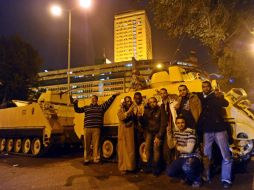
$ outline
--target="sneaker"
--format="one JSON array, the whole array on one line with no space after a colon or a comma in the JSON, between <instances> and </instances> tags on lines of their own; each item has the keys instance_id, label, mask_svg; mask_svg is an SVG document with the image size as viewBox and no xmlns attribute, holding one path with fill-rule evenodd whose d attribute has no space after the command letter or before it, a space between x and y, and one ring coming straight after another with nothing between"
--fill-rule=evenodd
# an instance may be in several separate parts
<instances>
[{"instance_id":1,"label":"sneaker","mask_svg":"<svg viewBox=\"0 0 254 190\"><path fill-rule=\"evenodd\" d=\"M92 161L96 164L98 164L102 162L99 160L96 160Z\"/></svg>"},{"instance_id":2,"label":"sneaker","mask_svg":"<svg viewBox=\"0 0 254 190\"><path fill-rule=\"evenodd\" d=\"M181 180L180 178L180 183L184 185L190 185L192 183L186 178L182 178Z\"/></svg>"},{"instance_id":3,"label":"sneaker","mask_svg":"<svg viewBox=\"0 0 254 190\"><path fill-rule=\"evenodd\" d=\"M171 183L178 183L179 181L179 179L171 177L169 179L170 184Z\"/></svg>"},{"instance_id":4,"label":"sneaker","mask_svg":"<svg viewBox=\"0 0 254 190\"><path fill-rule=\"evenodd\" d=\"M153 172L153 176L158 177L159 176L161 172L159 171L153 171L152 174Z\"/></svg>"},{"instance_id":5,"label":"sneaker","mask_svg":"<svg viewBox=\"0 0 254 190\"><path fill-rule=\"evenodd\" d=\"M123 170L124 171L120 171L121 176L122 175L126 175L127 173L127 171Z\"/></svg>"},{"instance_id":6,"label":"sneaker","mask_svg":"<svg viewBox=\"0 0 254 190\"><path fill-rule=\"evenodd\" d=\"M89 164L89 160L85 160L83 163L84 166L85 164L85 166Z\"/></svg>"},{"instance_id":7,"label":"sneaker","mask_svg":"<svg viewBox=\"0 0 254 190\"><path fill-rule=\"evenodd\" d=\"M198 188L201 187L201 182L197 181L194 181L192 184L193 189L194 188Z\"/></svg>"},{"instance_id":8,"label":"sneaker","mask_svg":"<svg viewBox=\"0 0 254 190\"><path fill-rule=\"evenodd\" d=\"M153 172L152 168L146 167L148 168L144 168L144 173L148 174Z\"/></svg>"},{"instance_id":9,"label":"sneaker","mask_svg":"<svg viewBox=\"0 0 254 190\"><path fill-rule=\"evenodd\" d=\"M232 184L226 181L222 181L223 188L225 189L229 189L232 185Z\"/></svg>"},{"instance_id":10,"label":"sneaker","mask_svg":"<svg viewBox=\"0 0 254 190\"><path fill-rule=\"evenodd\" d=\"M201 177L203 181L203 182L211 184L209 183L211 183L211 179L208 177L204 175L202 175Z\"/></svg>"}]
</instances>

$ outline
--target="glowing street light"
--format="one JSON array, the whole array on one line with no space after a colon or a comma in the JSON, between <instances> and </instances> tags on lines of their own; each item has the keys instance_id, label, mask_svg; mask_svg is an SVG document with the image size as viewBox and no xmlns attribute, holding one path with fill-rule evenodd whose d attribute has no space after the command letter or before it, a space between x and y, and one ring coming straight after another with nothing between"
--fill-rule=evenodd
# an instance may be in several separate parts
<instances>
[{"instance_id":1,"label":"glowing street light","mask_svg":"<svg viewBox=\"0 0 254 190\"><path fill-rule=\"evenodd\" d=\"M80 7L86 8L90 8L92 4L92 1L90 0L79 0L79 3Z\"/></svg>"},{"instance_id":2,"label":"glowing street light","mask_svg":"<svg viewBox=\"0 0 254 190\"><path fill-rule=\"evenodd\" d=\"M61 16L62 14L62 8L61 7L57 5L53 5L50 9L50 10L52 14L52 15L57 16Z\"/></svg>"},{"instance_id":3,"label":"glowing street light","mask_svg":"<svg viewBox=\"0 0 254 190\"><path fill-rule=\"evenodd\" d=\"M68 92L70 95L70 89L71 91L70 84L70 77L71 71L70 73L71 57L71 23L72 19L71 15L72 11L74 8L66 10L68 13L68 46L68 63L67 76ZM60 6L56 5L52 5L50 11L51 9L51 14L54 16L61 16L63 11L63 10ZM85 9L86 9L90 8L92 4L92 0L79 0L79 6Z\"/></svg>"},{"instance_id":4,"label":"glowing street light","mask_svg":"<svg viewBox=\"0 0 254 190\"><path fill-rule=\"evenodd\" d=\"M159 63L155 66L159 69L160 69L164 66L160 63Z\"/></svg>"}]
</instances>

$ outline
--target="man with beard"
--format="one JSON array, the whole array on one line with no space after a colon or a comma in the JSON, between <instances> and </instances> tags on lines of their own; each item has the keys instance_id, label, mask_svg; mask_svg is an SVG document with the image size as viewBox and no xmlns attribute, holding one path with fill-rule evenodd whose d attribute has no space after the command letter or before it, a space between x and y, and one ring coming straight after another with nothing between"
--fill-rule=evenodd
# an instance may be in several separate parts
<instances>
[{"instance_id":1,"label":"man with beard","mask_svg":"<svg viewBox=\"0 0 254 190\"><path fill-rule=\"evenodd\" d=\"M160 162L161 154L161 148L165 132L166 124L161 122L163 122L161 118L161 109L158 105L156 97L152 97L148 99L148 105L145 109L144 114L142 120L143 127L145 132L145 144L146 144L145 148L146 156L148 160L147 169L146 171L148 172L152 171L155 176L159 175L161 171L161 166Z\"/></svg>"},{"instance_id":2,"label":"man with beard","mask_svg":"<svg viewBox=\"0 0 254 190\"><path fill-rule=\"evenodd\" d=\"M196 129L198 120L202 109L200 100L196 94L190 93L186 85L180 85L178 88L179 93L179 97L175 106L175 107L177 114L177 115L181 115L185 118L187 123L186 123L189 128Z\"/></svg>"},{"instance_id":3,"label":"man with beard","mask_svg":"<svg viewBox=\"0 0 254 190\"><path fill-rule=\"evenodd\" d=\"M175 128L175 124L176 112L174 108L176 104L176 101L177 95L169 94L166 88L161 88L159 92L161 99L160 106L161 104L162 118L162 122L166 123L166 135L164 135L163 150L163 157L166 165L170 164L174 158L175 153L174 149L170 149L168 145L171 140L170 138L172 137L171 132L171 131L173 131L168 129L173 129Z\"/></svg>"},{"instance_id":4,"label":"man with beard","mask_svg":"<svg viewBox=\"0 0 254 190\"><path fill-rule=\"evenodd\" d=\"M134 105L131 99L131 97L127 96L126 96L123 103L122 103L120 108L117 114L119 119L118 136L118 167L121 173L122 174L126 174L126 172L134 171L136 169L135 156L135 149L134 132L134 128L133 111Z\"/></svg>"},{"instance_id":5,"label":"man with beard","mask_svg":"<svg viewBox=\"0 0 254 190\"><path fill-rule=\"evenodd\" d=\"M202 176L205 181L210 181L210 165L212 157L213 144L214 142L218 145L221 154L223 158L222 162L221 177L221 181L224 188L230 188L232 182L231 178L232 166L232 160L229 147L229 140L227 130L227 126L224 120L223 115L223 109L229 105L228 101L224 99L224 97L222 93L218 91L213 91L210 81L203 81L202 86L203 92L197 94L201 101L202 107L202 111L199 120L198 124L198 128L202 130L203 134L204 154L203 162L204 168L203 176Z\"/></svg>"},{"instance_id":6,"label":"man with beard","mask_svg":"<svg viewBox=\"0 0 254 190\"><path fill-rule=\"evenodd\" d=\"M100 105L98 105L98 96L94 95L92 96L91 103L90 105L81 107L78 107L78 100L74 100L74 108L75 112L80 113L85 113L84 124L84 163L85 165L89 163L90 159L89 160L88 154L90 151L91 143L93 147L93 162L95 163L99 163L100 161L99 140L100 140L101 132L101 128L103 125L103 120L105 111L106 111L113 102L116 97L120 93L116 93L107 100L107 101Z\"/></svg>"}]
</instances>

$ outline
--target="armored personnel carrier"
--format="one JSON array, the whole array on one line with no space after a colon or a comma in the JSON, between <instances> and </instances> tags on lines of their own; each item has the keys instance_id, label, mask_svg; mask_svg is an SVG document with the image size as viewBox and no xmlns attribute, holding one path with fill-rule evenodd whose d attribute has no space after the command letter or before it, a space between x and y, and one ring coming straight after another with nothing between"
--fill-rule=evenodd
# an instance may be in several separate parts
<instances>
[{"instance_id":1,"label":"armored personnel carrier","mask_svg":"<svg viewBox=\"0 0 254 190\"><path fill-rule=\"evenodd\" d=\"M247 99L247 93L242 89L233 89L225 94L225 98L229 101L230 105L226 109L227 114L226 118L232 127L232 131L235 142L231 149L235 158L249 157L253 151L254 129L254 112L248 107L250 103ZM170 66L167 71L160 71L153 73L150 81L149 88L140 91L142 94L144 102L149 98L153 96L157 98L159 102L161 98L157 92L162 88L166 88L170 94L178 94L178 86L181 84L185 84L191 92L202 92L202 80L208 80L207 76L192 68L192 69L185 68L178 66ZM106 159L111 159L115 154L117 150L117 127L119 123L117 116L117 112L120 107L121 102L125 96L129 96L133 97L135 92L121 93L114 101L110 107L105 113L104 118L104 123L102 135L102 144L101 142L102 156ZM75 113L75 131L78 137L82 139L83 138L84 114L79 114ZM140 155L144 162L146 160L144 151L145 145L143 142L140 146ZM79 102L79 106L89 105L91 101L90 98ZM105 102L109 97L99 97L99 104ZM212 86L217 89L217 85L216 81L212 81ZM198 73L198 77L196 77Z\"/></svg>"},{"instance_id":2,"label":"armored personnel carrier","mask_svg":"<svg viewBox=\"0 0 254 190\"><path fill-rule=\"evenodd\" d=\"M206 75L201 75L201 78L196 78L196 74L201 71L189 70L179 66L170 66L167 70L159 71L153 73L149 82L148 88L140 91L142 93L144 104L148 98L152 97L156 97L159 102L161 98L158 92L161 88L166 88L170 94L178 94L178 87L180 84L184 84L188 86L189 90L193 92L199 92L202 90L201 87L202 80L208 79ZM104 125L102 129L103 130L102 143L101 145L102 155L105 159L109 159L113 158L116 152L117 146L117 127L119 123L117 115L117 111L119 110L121 102L125 96L133 97L135 92L131 91L130 92L122 93L117 97L109 108L105 113L104 118ZM77 114L76 112L74 121L75 125L75 132L79 138L83 138L84 129L83 131L84 123L84 114ZM88 99L82 100L84 101L79 101L79 107L90 104L92 100ZM144 151L145 145L144 143L140 145L140 153L143 157L145 156ZM110 97L109 96L105 97L99 97L99 104L104 102Z\"/></svg>"},{"instance_id":3,"label":"armored personnel carrier","mask_svg":"<svg viewBox=\"0 0 254 190\"><path fill-rule=\"evenodd\" d=\"M53 145L57 144L78 143L79 141L75 134L73 121L74 117L74 113L73 106L71 106L68 94L50 91L42 93L36 102L12 101L18 106L15 107L0 109L0 152L6 151L6 152L25 155L37 156L41 155Z\"/></svg>"}]
</instances>

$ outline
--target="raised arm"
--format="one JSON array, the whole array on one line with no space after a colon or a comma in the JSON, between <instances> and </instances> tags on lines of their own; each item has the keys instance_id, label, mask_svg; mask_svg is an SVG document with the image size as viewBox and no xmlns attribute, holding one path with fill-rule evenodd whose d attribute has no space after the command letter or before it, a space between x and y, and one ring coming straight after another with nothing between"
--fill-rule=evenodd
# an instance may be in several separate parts
<instances>
[{"instance_id":1,"label":"raised arm","mask_svg":"<svg viewBox=\"0 0 254 190\"><path fill-rule=\"evenodd\" d=\"M105 112L110 106L113 102L117 95L112 95L108 100L101 105L102 106L102 110Z\"/></svg>"},{"instance_id":2,"label":"raised arm","mask_svg":"<svg viewBox=\"0 0 254 190\"><path fill-rule=\"evenodd\" d=\"M216 104L217 106L226 107L230 104L229 103L224 97L224 96L223 92L222 92L217 89L215 89L214 94L215 92L216 100Z\"/></svg>"},{"instance_id":3,"label":"raised arm","mask_svg":"<svg viewBox=\"0 0 254 190\"><path fill-rule=\"evenodd\" d=\"M216 103L217 105L222 107L226 107L230 104L229 103L223 96L220 96L215 99L217 100Z\"/></svg>"},{"instance_id":4,"label":"raised arm","mask_svg":"<svg viewBox=\"0 0 254 190\"><path fill-rule=\"evenodd\" d=\"M85 106L80 108L78 106L78 101L76 101L78 100L74 101L74 108L75 112L80 113L84 113L85 111Z\"/></svg>"}]
</instances>

